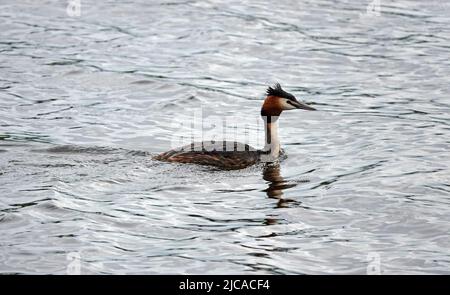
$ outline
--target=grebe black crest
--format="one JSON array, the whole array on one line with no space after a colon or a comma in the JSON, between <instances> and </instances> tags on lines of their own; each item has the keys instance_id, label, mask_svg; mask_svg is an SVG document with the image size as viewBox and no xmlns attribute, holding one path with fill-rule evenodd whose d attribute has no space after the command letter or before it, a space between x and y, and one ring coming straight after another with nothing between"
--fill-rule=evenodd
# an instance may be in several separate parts
<instances>
[{"instance_id":1,"label":"grebe black crest","mask_svg":"<svg viewBox=\"0 0 450 295\"><path fill-rule=\"evenodd\" d=\"M278 83L271 87L267 87L266 96L261 109L261 115L264 121L265 133L265 145L263 149L256 149L246 144L235 142L225 141L213 142L209 141L201 142L195 142L189 145L174 149L154 157L155 160L183 163L192 163L202 165L209 165L228 170L241 169L260 162L276 162L282 153L278 136L278 118L283 111L296 109L311 110L315 109L297 100L295 96L283 90L280 84Z\"/></svg>"}]
</instances>

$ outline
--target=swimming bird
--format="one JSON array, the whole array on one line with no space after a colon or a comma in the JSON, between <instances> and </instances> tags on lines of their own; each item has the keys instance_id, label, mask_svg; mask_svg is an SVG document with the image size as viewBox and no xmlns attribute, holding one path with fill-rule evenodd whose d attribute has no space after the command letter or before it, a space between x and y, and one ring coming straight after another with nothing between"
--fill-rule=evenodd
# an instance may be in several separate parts
<instances>
[{"instance_id":1,"label":"swimming bird","mask_svg":"<svg viewBox=\"0 0 450 295\"><path fill-rule=\"evenodd\" d=\"M268 87L264 101L261 110L261 115L264 121L265 135L265 145L263 149L256 149L248 145L237 142L225 141L212 142L212 141L195 142L188 145L165 152L154 157L153 159L162 161L184 163L190 163L214 166L220 169L228 170L241 169L262 162L277 162L282 152L278 135L278 119L283 111L298 109L314 111L314 108L296 99L296 97L282 89L281 85L278 83L272 87Z\"/></svg>"}]
</instances>

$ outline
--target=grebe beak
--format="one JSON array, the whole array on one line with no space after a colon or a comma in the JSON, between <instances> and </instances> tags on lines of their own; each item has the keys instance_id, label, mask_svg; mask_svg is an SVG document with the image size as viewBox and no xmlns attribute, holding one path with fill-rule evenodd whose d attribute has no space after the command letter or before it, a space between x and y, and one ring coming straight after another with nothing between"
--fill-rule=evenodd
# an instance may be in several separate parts
<instances>
[{"instance_id":1,"label":"grebe beak","mask_svg":"<svg viewBox=\"0 0 450 295\"><path fill-rule=\"evenodd\" d=\"M291 104L298 109L308 110L311 111L315 111L316 109L303 103L298 101L299 100L295 100L294 102L293 100Z\"/></svg>"}]
</instances>

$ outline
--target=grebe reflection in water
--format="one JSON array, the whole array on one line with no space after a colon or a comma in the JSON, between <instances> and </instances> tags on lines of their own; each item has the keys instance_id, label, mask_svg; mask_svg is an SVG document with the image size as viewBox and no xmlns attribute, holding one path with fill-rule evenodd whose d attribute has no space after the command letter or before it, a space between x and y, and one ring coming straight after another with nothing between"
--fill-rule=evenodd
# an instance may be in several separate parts
<instances>
[{"instance_id":1,"label":"grebe reflection in water","mask_svg":"<svg viewBox=\"0 0 450 295\"><path fill-rule=\"evenodd\" d=\"M283 197L284 193L282 192L286 189L292 188L298 185L298 182L290 182L282 177L280 170L280 166L278 162L273 164L269 164L264 166L263 173L263 179L268 182L268 187L264 190L269 198L278 199L276 207L279 208L285 208L291 205L298 205L300 202L290 199ZM306 180L303 182L307 182Z\"/></svg>"},{"instance_id":2,"label":"grebe reflection in water","mask_svg":"<svg viewBox=\"0 0 450 295\"><path fill-rule=\"evenodd\" d=\"M154 159L168 162L189 163L204 165L209 165L228 170L237 169L241 169L260 162L276 162L280 156L281 150L278 134L278 118L283 111L298 109L309 110L315 110L314 108L303 103L297 100L295 96L283 90L280 84L277 83L274 87L269 87L266 92L266 96L261 109L261 115L264 121L265 135L265 145L263 149L259 150L248 145L236 142L221 141L217 142L206 141L198 143L195 143L166 152L154 157Z\"/></svg>"}]
</instances>

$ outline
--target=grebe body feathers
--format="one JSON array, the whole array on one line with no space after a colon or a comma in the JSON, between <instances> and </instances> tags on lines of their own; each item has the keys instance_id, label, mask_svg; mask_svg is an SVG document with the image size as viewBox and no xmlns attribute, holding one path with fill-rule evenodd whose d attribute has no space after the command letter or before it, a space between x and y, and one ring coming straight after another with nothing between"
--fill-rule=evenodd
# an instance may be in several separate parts
<instances>
[{"instance_id":1,"label":"grebe body feathers","mask_svg":"<svg viewBox=\"0 0 450 295\"><path fill-rule=\"evenodd\" d=\"M248 145L237 142L225 141L211 142L205 141L203 142L198 142L174 149L156 156L154 159L170 162L187 163L193 163L201 165L208 165L227 170L241 169L255 164L260 161L260 151Z\"/></svg>"}]
</instances>

